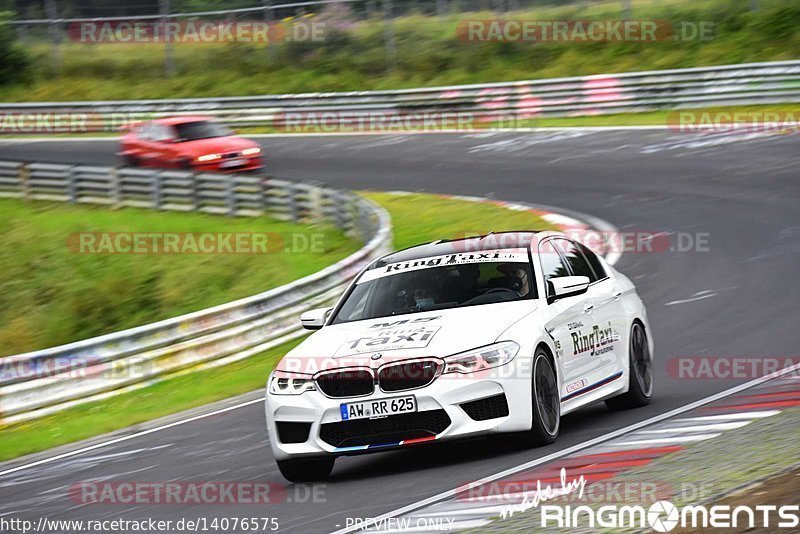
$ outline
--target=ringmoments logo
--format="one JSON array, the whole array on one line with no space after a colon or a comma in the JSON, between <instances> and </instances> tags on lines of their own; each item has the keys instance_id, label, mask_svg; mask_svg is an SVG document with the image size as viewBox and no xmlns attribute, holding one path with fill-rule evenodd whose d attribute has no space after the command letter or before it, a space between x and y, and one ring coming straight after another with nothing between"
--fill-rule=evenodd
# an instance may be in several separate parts
<instances>
[{"instance_id":1,"label":"ringmoments logo","mask_svg":"<svg viewBox=\"0 0 800 534\"><path fill-rule=\"evenodd\" d=\"M636 505L606 505L595 509L584 505L574 506L542 505L539 524L543 528L627 528L649 529L660 533L669 532L680 526L682 528L739 528L796 529L800 524L800 505L777 506L773 505L741 506L716 505L706 506L702 505L678 507L669 501L662 500L654 503L647 507Z\"/></svg>"}]
</instances>

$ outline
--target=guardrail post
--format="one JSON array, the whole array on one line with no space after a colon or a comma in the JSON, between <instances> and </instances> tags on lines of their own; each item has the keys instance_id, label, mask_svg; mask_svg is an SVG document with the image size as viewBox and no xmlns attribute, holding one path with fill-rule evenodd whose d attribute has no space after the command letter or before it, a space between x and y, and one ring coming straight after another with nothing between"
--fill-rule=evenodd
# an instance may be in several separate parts
<instances>
[{"instance_id":1,"label":"guardrail post","mask_svg":"<svg viewBox=\"0 0 800 534\"><path fill-rule=\"evenodd\" d=\"M309 190L310 210L310 215L311 219L322 223L325 219L324 210L324 188L315 186Z\"/></svg>"},{"instance_id":2,"label":"guardrail post","mask_svg":"<svg viewBox=\"0 0 800 534\"><path fill-rule=\"evenodd\" d=\"M288 195L287 197L290 217L292 221L296 223L300 222L300 217L299 200L298 198L300 190L294 184L290 184L287 191Z\"/></svg>"},{"instance_id":3,"label":"guardrail post","mask_svg":"<svg viewBox=\"0 0 800 534\"><path fill-rule=\"evenodd\" d=\"M122 204L122 199L121 182L118 168L115 167L110 169L109 176L109 197L114 208L119 208Z\"/></svg>"},{"instance_id":4,"label":"guardrail post","mask_svg":"<svg viewBox=\"0 0 800 534\"><path fill-rule=\"evenodd\" d=\"M153 208L159 210L162 208L162 172L156 172L153 177L152 188L152 196Z\"/></svg>"},{"instance_id":5,"label":"guardrail post","mask_svg":"<svg viewBox=\"0 0 800 534\"><path fill-rule=\"evenodd\" d=\"M67 188L68 203L72 204L76 203L77 199L77 188L75 172L75 166L71 166L66 170L67 178Z\"/></svg>"},{"instance_id":6,"label":"guardrail post","mask_svg":"<svg viewBox=\"0 0 800 534\"><path fill-rule=\"evenodd\" d=\"M263 177L258 181L259 193L259 204L264 215L268 214L268 192L269 188L268 186L269 178Z\"/></svg>"},{"instance_id":7,"label":"guardrail post","mask_svg":"<svg viewBox=\"0 0 800 534\"><path fill-rule=\"evenodd\" d=\"M198 175L195 173L191 173L190 194L190 199L192 206L192 211L199 211L201 207L199 185Z\"/></svg>"},{"instance_id":8,"label":"guardrail post","mask_svg":"<svg viewBox=\"0 0 800 534\"><path fill-rule=\"evenodd\" d=\"M366 244L369 240L370 233L371 223L368 210L363 204L359 204L358 210L359 212L359 229L364 243Z\"/></svg>"},{"instance_id":9,"label":"guardrail post","mask_svg":"<svg viewBox=\"0 0 800 534\"><path fill-rule=\"evenodd\" d=\"M29 181L30 175L30 169L26 163L21 163L19 169L19 177L22 196L23 199L30 199L31 194L30 189L30 185Z\"/></svg>"},{"instance_id":10,"label":"guardrail post","mask_svg":"<svg viewBox=\"0 0 800 534\"><path fill-rule=\"evenodd\" d=\"M340 191L334 190L331 194L332 199L335 204L335 209L334 213L336 226L343 230L346 228L346 210L348 209L348 205Z\"/></svg>"},{"instance_id":11,"label":"guardrail post","mask_svg":"<svg viewBox=\"0 0 800 534\"><path fill-rule=\"evenodd\" d=\"M226 180L226 200L227 204L228 216L235 216L236 214L237 205L236 192L235 175L232 175L229 180Z\"/></svg>"}]
</instances>

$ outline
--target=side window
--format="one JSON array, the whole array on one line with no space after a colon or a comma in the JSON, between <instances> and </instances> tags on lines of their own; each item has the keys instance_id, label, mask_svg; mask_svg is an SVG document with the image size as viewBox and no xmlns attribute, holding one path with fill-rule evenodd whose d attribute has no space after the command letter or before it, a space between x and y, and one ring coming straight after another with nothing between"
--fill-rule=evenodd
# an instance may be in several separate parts
<instances>
[{"instance_id":1,"label":"side window","mask_svg":"<svg viewBox=\"0 0 800 534\"><path fill-rule=\"evenodd\" d=\"M545 282L552 278L567 276L570 274L567 266L562 259L555 244L555 239L547 240L540 244L539 249L539 255L543 276Z\"/></svg>"},{"instance_id":2,"label":"side window","mask_svg":"<svg viewBox=\"0 0 800 534\"><path fill-rule=\"evenodd\" d=\"M137 128L137 134L141 139L146 140L152 140L152 127L153 127L152 123L146 123Z\"/></svg>"},{"instance_id":3,"label":"side window","mask_svg":"<svg viewBox=\"0 0 800 534\"><path fill-rule=\"evenodd\" d=\"M165 142L171 140L174 136L172 129L164 125L155 124L153 125L154 139L160 142Z\"/></svg>"},{"instance_id":4,"label":"side window","mask_svg":"<svg viewBox=\"0 0 800 534\"><path fill-rule=\"evenodd\" d=\"M564 239L557 239L558 246L563 253L566 260L569 265L574 276L585 276L589 278L591 282L599 280L589 263L582 252L578 247L577 243Z\"/></svg>"},{"instance_id":5,"label":"side window","mask_svg":"<svg viewBox=\"0 0 800 534\"><path fill-rule=\"evenodd\" d=\"M608 276L603 265L599 259L596 254L583 244L578 243L577 245L580 250L583 254L592 268L598 280L606 279Z\"/></svg>"}]
</instances>

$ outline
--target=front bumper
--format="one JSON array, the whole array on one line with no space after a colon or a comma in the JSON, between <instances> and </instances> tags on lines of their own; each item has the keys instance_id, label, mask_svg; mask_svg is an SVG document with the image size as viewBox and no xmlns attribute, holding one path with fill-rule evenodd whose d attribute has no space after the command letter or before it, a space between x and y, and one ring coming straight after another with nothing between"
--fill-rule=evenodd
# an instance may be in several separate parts
<instances>
[{"instance_id":1,"label":"front bumper","mask_svg":"<svg viewBox=\"0 0 800 534\"><path fill-rule=\"evenodd\" d=\"M226 159L220 159L208 162L193 162L193 167L197 172L230 173L256 171L263 169L263 157L259 155L254 157L240 156L236 158ZM231 161L241 162L235 165L229 165Z\"/></svg>"},{"instance_id":2,"label":"front bumper","mask_svg":"<svg viewBox=\"0 0 800 534\"><path fill-rule=\"evenodd\" d=\"M298 395L275 395L268 392L265 399L266 423L273 453L278 460L300 457L358 454L423 443L495 433L530 430L531 418L531 397L530 378L521 373L525 367L516 368L522 358L518 358L507 365L496 369L487 377L475 378L452 374L440 376L429 385L422 388L388 393L377 390L369 396L353 398L330 398L318 391L311 391ZM389 399L413 394L417 402L417 413L388 416L381 419L361 419L342 422L340 408L341 403L371 400ZM504 398L508 408L505 414L492 408L500 405L500 397ZM481 399L488 402L467 404Z\"/></svg>"}]
</instances>

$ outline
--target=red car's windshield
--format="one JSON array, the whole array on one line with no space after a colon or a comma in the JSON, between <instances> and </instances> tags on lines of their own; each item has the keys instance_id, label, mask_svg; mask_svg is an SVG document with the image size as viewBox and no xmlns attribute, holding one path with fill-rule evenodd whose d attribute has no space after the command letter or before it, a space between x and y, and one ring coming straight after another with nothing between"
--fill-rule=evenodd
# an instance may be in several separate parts
<instances>
[{"instance_id":1,"label":"red car's windshield","mask_svg":"<svg viewBox=\"0 0 800 534\"><path fill-rule=\"evenodd\" d=\"M196 121L178 124L174 126L178 137L177 142L184 142L212 138L229 136L233 135L233 131L220 124L208 121Z\"/></svg>"}]
</instances>

